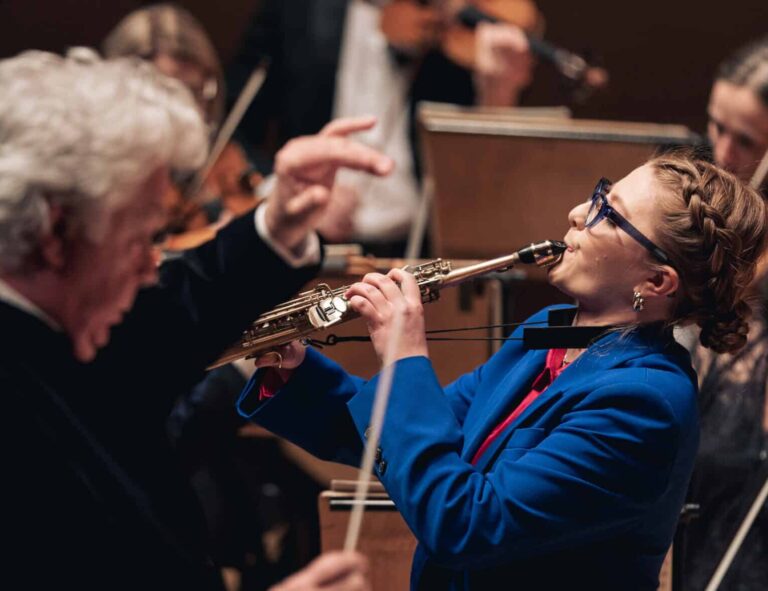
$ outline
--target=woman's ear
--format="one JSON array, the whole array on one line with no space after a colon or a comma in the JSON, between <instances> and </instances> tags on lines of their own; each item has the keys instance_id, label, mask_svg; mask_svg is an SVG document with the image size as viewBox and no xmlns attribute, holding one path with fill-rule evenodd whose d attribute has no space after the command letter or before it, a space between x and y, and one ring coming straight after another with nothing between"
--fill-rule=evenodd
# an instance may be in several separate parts
<instances>
[{"instance_id":1,"label":"woman's ear","mask_svg":"<svg viewBox=\"0 0 768 591\"><path fill-rule=\"evenodd\" d=\"M680 279L676 270L668 265L653 267L651 274L642 285L639 291L646 297L652 296L661 297L674 297L678 291L680 286Z\"/></svg>"},{"instance_id":2,"label":"woman's ear","mask_svg":"<svg viewBox=\"0 0 768 591\"><path fill-rule=\"evenodd\" d=\"M55 270L61 270L66 265L66 231L62 205L49 202L48 205L49 222L46 229L40 239L39 244L39 251L40 257L44 265L49 268Z\"/></svg>"}]
</instances>

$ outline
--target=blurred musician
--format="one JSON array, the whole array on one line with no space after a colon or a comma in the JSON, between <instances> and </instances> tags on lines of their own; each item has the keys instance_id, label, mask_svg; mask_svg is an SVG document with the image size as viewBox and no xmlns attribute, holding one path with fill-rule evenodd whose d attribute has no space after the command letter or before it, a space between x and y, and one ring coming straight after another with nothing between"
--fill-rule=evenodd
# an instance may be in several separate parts
<instances>
[{"instance_id":1,"label":"blurred musician","mask_svg":"<svg viewBox=\"0 0 768 591\"><path fill-rule=\"evenodd\" d=\"M187 10L172 4L157 4L134 11L122 19L104 40L103 51L106 57L135 56L150 61L163 73L179 80L190 90L201 109L212 141L222 122L225 96L224 83L220 61L214 47L202 25ZM165 196L166 208L169 212L168 236L163 246L172 251L195 246L213 235L224 223L254 207L258 200L254 192L260 178L237 143L230 141L215 162L195 196L186 193L191 175L170 186Z\"/></svg>"},{"instance_id":2,"label":"blurred musician","mask_svg":"<svg viewBox=\"0 0 768 591\"><path fill-rule=\"evenodd\" d=\"M307 562L319 552L314 496L319 490L318 484L289 461L274 440L237 437L243 421L233 410L234 400L253 371L252 365L232 364L206 374L202 381L181 396L169 415L168 429L179 462L201 502L211 540L211 551L229 586L243 588L262 588L270 581L275 581ZM159 4L141 8L126 15L107 36L102 46L107 57L134 56L150 61L164 74L181 81L190 90L204 116L210 142L221 127L225 104L224 80L218 55L202 24L188 10L173 4ZM163 196L169 219L161 246L164 251L183 250L212 239L218 230L233 218L255 207L254 185L259 181L238 142L229 141L195 196L188 193L193 175L177 176ZM271 535L281 539L268 552L264 541Z\"/></svg>"},{"instance_id":3,"label":"blurred musician","mask_svg":"<svg viewBox=\"0 0 768 591\"><path fill-rule=\"evenodd\" d=\"M762 302L754 301L755 313L750 325L747 345L738 354L716 356L699 346L693 350L693 358L700 380L701 443L689 496L691 501L700 505L700 514L686 526L683 573L686 588L703 590L726 551L765 478L768 465L768 334L765 318L765 258L753 288L761 292ZM711 90L708 108L709 121L708 132L716 163L733 172L746 182L750 182L768 150L768 36L739 49L721 63ZM723 581L723 589L754 590L768 588L768 510L763 507ZM761 184L763 195L768 196L764 179Z\"/></svg>"},{"instance_id":4,"label":"blurred musician","mask_svg":"<svg viewBox=\"0 0 768 591\"><path fill-rule=\"evenodd\" d=\"M440 3L396 0L390 3L358 0L269 0L261 2L230 73L233 91L239 89L254 65L267 55L272 61L267 81L244 120L241 136L262 162L269 163L270 153L266 140L273 140L272 149L293 137L315 132L332 116L377 115L381 124L360 138L391 155L397 164L394 174L383 182L367 180L353 173L342 173L327 216L319 231L331 241L361 241L369 251L382 256L403 256L405 238L417 208L419 167L414 124L415 104L423 99L462 104L513 105L530 80L532 63L525 38L513 24L483 25L468 46L473 65L458 64L447 57L439 42L444 26ZM494 4L514 7L512 23L530 32L540 28L542 19L532 0L503 0Z\"/></svg>"},{"instance_id":5,"label":"blurred musician","mask_svg":"<svg viewBox=\"0 0 768 591\"><path fill-rule=\"evenodd\" d=\"M750 182L758 167L768 151L768 37L764 37L738 50L720 65L711 91L708 109L708 135L713 147L715 162L733 173L746 182ZM765 178L760 186L765 187Z\"/></svg>"}]
</instances>

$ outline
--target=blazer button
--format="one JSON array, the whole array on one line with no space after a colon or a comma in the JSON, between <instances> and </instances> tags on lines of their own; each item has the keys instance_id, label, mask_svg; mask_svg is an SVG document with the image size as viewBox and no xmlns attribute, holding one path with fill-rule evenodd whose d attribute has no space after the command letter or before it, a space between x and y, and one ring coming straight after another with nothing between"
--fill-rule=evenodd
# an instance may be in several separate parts
<instances>
[{"instance_id":1,"label":"blazer button","mask_svg":"<svg viewBox=\"0 0 768 591\"><path fill-rule=\"evenodd\" d=\"M372 433L372 429L373 428L369 427L364 431L364 435L365 439L369 439Z\"/></svg>"},{"instance_id":2,"label":"blazer button","mask_svg":"<svg viewBox=\"0 0 768 591\"><path fill-rule=\"evenodd\" d=\"M380 476L384 476L385 473L387 468L387 463L385 460L381 460L378 465L378 469L379 473Z\"/></svg>"},{"instance_id":3,"label":"blazer button","mask_svg":"<svg viewBox=\"0 0 768 591\"><path fill-rule=\"evenodd\" d=\"M375 454L375 462L380 462L382 458L382 451L381 447L378 447Z\"/></svg>"}]
</instances>

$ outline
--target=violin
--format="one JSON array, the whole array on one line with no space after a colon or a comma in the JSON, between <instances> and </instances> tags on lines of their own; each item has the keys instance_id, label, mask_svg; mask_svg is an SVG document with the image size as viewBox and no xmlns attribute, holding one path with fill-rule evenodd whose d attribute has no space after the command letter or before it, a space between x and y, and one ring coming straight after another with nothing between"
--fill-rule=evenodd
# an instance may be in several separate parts
<instances>
[{"instance_id":1,"label":"violin","mask_svg":"<svg viewBox=\"0 0 768 591\"><path fill-rule=\"evenodd\" d=\"M604 69L590 65L580 56L544 41L541 37L543 30L543 18L531 0L434 0L427 2L416 0L392 0L382 7L381 30L394 47L410 52L437 48L452 61L467 69L473 69L475 57L475 29L479 23L506 23L515 25L523 31L532 54L552 64L563 77L589 91L604 87L608 81L608 74Z\"/></svg>"},{"instance_id":2,"label":"violin","mask_svg":"<svg viewBox=\"0 0 768 591\"><path fill-rule=\"evenodd\" d=\"M252 73L214 140L207 160L183 188L178 185L170 188L165 198L166 210L169 214L165 241L159 246L163 252L183 250L197 246L213 238L218 230L233 218L244 213L259 204L261 200L256 194L256 189L263 179L248 162L244 150L231 139L233 134L245 111L265 80L267 63L263 61Z\"/></svg>"},{"instance_id":3,"label":"violin","mask_svg":"<svg viewBox=\"0 0 768 591\"><path fill-rule=\"evenodd\" d=\"M256 190L263 177L249 164L242 148L237 143L230 141L225 146L210 168L207 175L198 189L192 195L187 187L172 182L162 199L168 222L166 228L166 236L161 246L163 250L183 250L195 247L213 238L218 230L230 220L243 214L258 205L260 198L256 196Z\"/></svg>"},{"instance_id":4,"label":"violin","mask_svg":"<svg viewBox=\"0 0 768 591\"><path fill-rule=\"evenodd\" d=\"M229 141L212 167L202 186L202 192L220 201L224 210L236 217L255 207L259 200L255 195L255 191L263 178L249 163L241 146L235 142Z\"/></svg>"}]
</instances>

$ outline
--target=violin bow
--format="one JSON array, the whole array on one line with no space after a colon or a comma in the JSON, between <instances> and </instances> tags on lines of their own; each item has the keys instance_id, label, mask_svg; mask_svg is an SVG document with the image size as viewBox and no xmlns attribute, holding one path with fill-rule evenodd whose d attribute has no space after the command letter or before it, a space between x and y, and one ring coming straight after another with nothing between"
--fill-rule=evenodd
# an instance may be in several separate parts
<instances>
[{"instance_id":1,"label":"violin bow","mask_svg":"<svg viewBox=\"0 0 768 591\"><path fill-rule=\"evenodd\" d=\"M766 477L762 486L755 498L730 545L728 547L714 574L708 584L705 591L717 591L731 564L759 513L768 498L768 477Z\"/></svg>"},{"instance_id":2,"label":"violin bow","mask_svg":"<svg viewBox=\"0 0 768 591\"><path fill-rule=\"evenodd\" d=\"M753 176L750 181L750 185L754 190L759 190L768 174L768 149L766 151Z\"/></svg>"},{"instance_id":3,"label":"violin bow","mask_svg":"<svg viewBox=\"0 0 768 591\"><path fill-rule=\"evenodd\" d=\"M365 505L365 501L369 489L376 451L380 440L384 420L391 390L395 366L394 359L402 335L404 321L402 311L394 310L392 329L382 362L382 368L376 388L369 429L366 430L367 435L358 479L344 544L344 551L352 551L356 549L359 537Z\"/></svg>"},{"instance_id":4,"label":"violin bow","mask_svg":"<svg viewBox=\"0 0 768 591\"><path fill-rule=\"evenodd\" d=\"M203 184L207 178L213 166L230 140L255 96L262 87L266 77L269 61L265 59L255 68L239 95L234 105L220 129L218 133L208 156L204 164L195 174L189 186L188 194L191 201L195 200Z\"/></svg>"}]
</instances>

